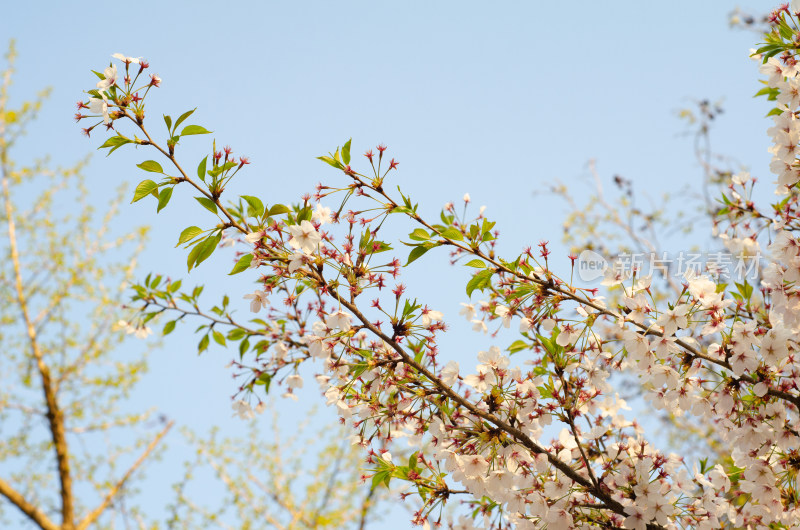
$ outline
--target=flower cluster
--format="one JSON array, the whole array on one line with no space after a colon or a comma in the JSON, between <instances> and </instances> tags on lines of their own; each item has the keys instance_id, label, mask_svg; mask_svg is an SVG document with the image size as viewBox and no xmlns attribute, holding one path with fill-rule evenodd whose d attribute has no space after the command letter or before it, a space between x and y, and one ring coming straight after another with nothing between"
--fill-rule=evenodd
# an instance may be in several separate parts
<instances>
[{"instance_id":1,"label":"flower cluster","mask_svg":"<svg viewBox=\"0 0 800 530\"><path fill-rule=\"evenodd\" d=\"M389 192L386 183L399 164L382 144L364 153L366 172L351 160L351 141L320 159L340 172L344 183L321 185L295 206L269 205L250 195L225 206L219 199L228 181L245 163L212 148L212 169L202 160L196 179L184 171L174 155L175 129L169 120L167 148L157 144L136 112L127 112L117 91L116 69L106 70L91 105L111 104L108 120L128 118L171 163L171 177L156 161L143 162L139 168L166 175L162 182L143 181L134 200L153 194L162 210L176 185L186 183L202 194L197 201L220 221L212 228L187 227L179 239L189 250L189 269L208 258L225 238L243 246L231 274L258 270L257 289L244 297L257 317L245 324L233 318L227 297L207 314L198 309L198 289L183 294L179 282L148 281L135 289L143 323L166 311L180 315L165 325L166 334L187 314L205 320L199 351L207 349L210 339L221 345L239 342L237 367L244 399L277 380L290 396L305 383L297 368L304 362L318 360L320 391L367 450L372 486L404 480L421 503L413 522L428 526L448 521L442 506L458 498L473 510L449 524L454 528L502 527L533 528L797 528L800 514L797 478L800 467L800 287L799 141L800 83L795 52L800 33L796 14L786 6L773 13L767 44L753 53L768 79L761 93L776 103L770 133L778 204L764 213L751 200L755 179L741 172L728 178L712 225L719 244L738 255L768 256L755 283L718 284L713 273L688 273L664 292L656 278L631 274L606 276L605 291L583 288L552 270L547 241L505 260L496 255L497 232L482 210L470 217L470 196L465 194L463 214L448 202L436 221L424 219L409 196ZM467 296L482 293L481 301L464 303L461 313L474 329L500 340L513 333L511 344L478 352L474 371L439 351L436 339L447 330L444 314L409 296L398 279L402 265L381 232L389 223L407 223L408 266L440 246L449 250L449 259L474 271L467 285ZM619 381L635 382L649 408L666 413L682 426L703 426L695 441L715 456L695 459L658 449L661 441L625 415L629 405L620 395ZM407 463L388 452L401 437L413 448ZM246 400L238 400L234 410L243 418L253 414ZM122 57L127 72L138 60Z\"/></svg>"}]
</instances>

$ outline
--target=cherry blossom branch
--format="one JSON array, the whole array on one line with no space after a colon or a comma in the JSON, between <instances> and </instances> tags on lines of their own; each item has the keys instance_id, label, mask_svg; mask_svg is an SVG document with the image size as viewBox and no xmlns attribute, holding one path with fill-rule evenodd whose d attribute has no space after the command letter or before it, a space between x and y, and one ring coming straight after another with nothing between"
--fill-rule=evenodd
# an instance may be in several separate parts
<instances>
[{"instance_id":1,"label":"cherry blossom branch","mask_svg":"<svg viewBox=\"0 0 800 530\"><path fill-rule=\"evenodd\" d=\"M155 142L142 124L131 115L125 112L125 116L135 123L142 132L147 138L147 145L151 145L157 149L161 154L170 160L176 169L180 172L181 176L176 183L183 181L187 182L210 200L214 202L218 209L223 212L228 220L227 225L236 229L246 235L249 231L241 226L224 206L220 203L219 198L220 194L211 194L189 177L178 162L173 153L171 153L164 149Z\"/></svg>"},{"instance_id":2,"label":"cherry blossom branch","mask_svg":"<svg viewBox=\"0 0 800 530\"><path fill-rule=\"evenodd\" d=\"M357 306L341 296L327 284L321 274L317 273L315 278L321 286L327 287L332 297L354 314L364 327L391 347L402 359L404 363L413 368L433 383L441 393L468 410L473 414L493 424L514 437L535 454L544 454L550 463L574 482L590 490L592 494L606 503L607 507L620 514L624 514L624 507L591 481L582 476L565 463L554 456L544 448L536 443L522 431L492 414L483 411L454 391L426 368L421 364L416 362L395 340L373 325Z\"/></svg>"}]
</instances>

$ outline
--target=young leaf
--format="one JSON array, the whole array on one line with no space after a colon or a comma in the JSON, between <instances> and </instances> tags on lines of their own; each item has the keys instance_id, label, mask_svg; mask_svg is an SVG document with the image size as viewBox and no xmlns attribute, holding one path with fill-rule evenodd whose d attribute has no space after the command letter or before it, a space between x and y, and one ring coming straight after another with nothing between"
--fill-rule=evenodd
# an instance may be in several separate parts
<instances>
[{"instance_id":1,"label":"young leaf","mask_svg":"<svg viewBox=\"0 0 800 530\"><path fill-rule=\"evenodd\" d=\"M217 214L217 207L213 201L205 197L195 197L196 200L204 207L212 213Z\"/></svg>"},{"instance_id":2,"label":"young leaf","mask_svg":"<svg viewBox=\"0 0 800 530\"><path fill-rule=\"evenodd\" d=\"M156 161L148 160L136 165L139 168L149 172L163 173L163 170L160 164Z\"/></svg>"},{"instance_id":3,"label":"young leaf","mask_svg":"<svg viewBox=\"0 0 800 530\"><path fill-rule=\"evenodd\" d=\"M207 160L208 156L206 156L200 163L197 170L198 177L199 177L201 181L205 182L206 169L207 165Z\"/></svg>"},{"instance_id":4,"label":"young leaf","mask_svg":"<svg viewBox=\"0 0 800 530\"><path fill-rule=\"evenodd\" d=\"M166 207L170 200L173 191L173 187L166 187L159 192L157 213L161 211L162 209Z\"/></svg>"},{"instance_id":5,"label":"young leaf","mask_svg":"<svg viewBox=\"0 0 800 530\"><path fill-rule=\"evenodd\" d=\"M154 182L150 180L145 180L140 182L135 191L134 197L132 203L136 202L140 200L144 197L151 193L158 188L158 185Z\"/></svg>"},{"instance_id":6,"label":"young leaf","mask_svg":"<svg viewBox=\"0 0 800 530\"><path fill-rule=\"evenodd\" d=\"M193 239L204 232L202 229L196 226L190 226L182 231L180 235L178 243L177 242L176 247L187 241Z\"/></svg>"},{"instance_id":7,"label":"young leaf","mask_svg":"<svg viewBox=\"0 0 800 530\"><path fill-rule=\"evenodd\" d=\"M201 340L198 345L198 354L200 354L205 351L208 347L209 343L209 338L207 334L206 333Z\"/></svg>"},{"instance_id":8,"label":"young leaf","mask_svg":"<svg viewBox=\"0 0 800 530\"><path fill-rule=\"evenodd\" d=\"M227 340L237 341L241 339L246 335L245 331L239 328L234 328L229 331L227 335Z\"/></svg>"},{"instance_id":9,"label":"young leaf","mask_svg":"<svg viewBox=\"0 0 800 530\"><path fill-rule=\"evenodd\" d=\"M167 115L163 115L163 117L169 134L171 132L172 122L171 117Z\"/></svg>"},{"instance_id":10,"label":"young leaf","mask_svg":"<svg viewBox=\"0 0 800 530\"><path fill-rule=\"evenodd\" d=\"M259 377L257 381L257 384L262 385L265 387L265 394L268 394L272 377L270 374L266 373L262 373Z\"/></svg>"},{"instance_id":11,"label":"young leaf","mask_svg":"<svg viewBox=\"0 0 800 530\"><path fill-rule=\"evenodd\" d=\"M482 260L475 258L464 265L476 268L482 268L480 269L486 268L486 265Z\"/></svg>"},{"instance_id":12,"label":"young leaf","mask_svg":"<svg viewBox=\"0 0 800 530\"><path fill-rule=\"evenodd\" d=\"M215 342L224 347L226 346L226 341L224 336L218 331L215 330L212 332L212 336Z\"/></svg>"},{"instance_id":13,"label":"young leaf","mask_svg":"<svg viewBox=\"0 0 800 530\"><path fill-rule=\"evenodd\" d=\"M414 248L410 252L406 266L407 266L419 258L432 248L431 246L419 245Z\"/></svg>"},{"instance_id":14,"label":"young leaf","mask_svg":"<svg viewBox=\"0 0 800 530\"><path fill-rule=\"evenodd\" d=\"M198 249L200 249L195 257L194 266L197 266L213 254L217 247L221 239L221 232L207 237L207 238L196 246L192 251L193 252Z\"/></svg>"},{"instance_id":15,"label":"young leaf","mask_svg":"<svg viewBox=\"0 0 800 530\"><path fill-rule=\"evenodd\" d=\"M212 132L205 129L204 127L196 125L190 125L182 129L180 136L192 135L203 134L208 134Z\"/></svg>"},{"instance_id":16,"label":"young leaf","mask_svg":"<svg viewBox=\"0 0 800 530\"><path fill-rule=\"evenodd\" d=\"M339 169L343 169L344 167L340 162L328 156L321 156L316 158L323 161L327 163L333 167Z\"/></svg>"},{"instance_id":17,"label":"young leaf","mask_svg":"<svg viewBox=\"0 0 800 530\"><path fill-rule=\"evenodd\" d=\"M430 236L427 231L421 228L417 228L409 235L410 239L418 241L426 241L430 239Z\"/></svg>"},{"instance_id":18,"label":"young leaf","mask_svg":"<svg viewBox=\"0 0 800 530\"><path fill-rule=\"evenodd\" d=\"M466 286L466 292L469 297L471 297L472 292L477 289L482 291L491 285L491 279L494 272L492 269L487 269L476 273Z\"/></svg>"},{"instance_id":19,"label":"young leaf","mask_svg":"<svg viewBox=\"0 0 800 530\"><path fill-rule=\"evenodd\" d=\"M196 108L186 112L179 117L175 123L175 129L186 119L196 110Z\"/></svg>"},{"instance_id":20,"label":"young leaf","mask_svg":"<svg viewBox=\"0 0 800 530\"><path fill-rule=\"evenodd\" d=\"M530 348L529 344L522 340L517 340L509 346L507 350L511 354Z\"/></svg>"},{"instance_id":21,"label":"young leaf","mask_svg":"<svg viewBox=\"0 0 800 530\"><path fill-rule=\"evenodd\" d=\"M256 197L252 196L243 195L242 198L247 202L249 206L248 211L248 215L254 217L260 217L264 212L264 206L261 200Z\"/></svg>"},{"instance_id":22,"label":"young leaf","mask_svg":"<svg viewBox=\"0 0 800 530\"><path fill-rule=\"evenodd\" d=\"M251 254L244 254L238 261L232 270L228 275L233 275L248 269L252 261L253 255Z\"/></svg>"},{"instance_id":23,"label":"young leaf","mask_svg":"<svg viewBox=\"0 0 800 530\"><path fill-rule=\"evenodd\" d=\"M342 160L344 164L344 165L348 165L350 163L351 157L350 152L351 144L351 140L353 139L349 139L344 145L342 149Z\"/></svg>"},{"instance_id":24,"label":"young leaf","mask_svg":"<svg viewBox=\"0 0 800 530\"><path fill-rule=\"evenodd\" d=\"M120 147L128 143L132 143L132 141L120 135L116 135L108 138L98 149L107 148L112 147L107 154L107 156Z\"/></svg>"},{"instance_id":25,"label":"young leaf","mask_svg":"<svg viewBox=\"0 0 800 530\"><path fill-rule=\"evenodd\" d=\"M451 240L459 241L463 241L463 234L458 230L452 227L448 227L443 231L441 232L441 236Z\"/></svg>"},{"instance_id":26,"label":"young leaf","mask_svg":"<svg viewBox=\"0 0 800 530\"><path fill-rule=\"evenodd\" d=\"M176 321L174 320L167 322L164 326L162 334L165 336L172 332L175 329Z\"/></svg>"},{"instance_id":27,"label":"young leaf","mask_svg":"<svg viewBox=\"0 0 800 530\"><path fill-rule=\"evenodd\" d=\"M286 206L282 204L274 204L269 210L268 215L269 217L285 213L289 213L291 210Z\"/></svg>"}]
</instances>

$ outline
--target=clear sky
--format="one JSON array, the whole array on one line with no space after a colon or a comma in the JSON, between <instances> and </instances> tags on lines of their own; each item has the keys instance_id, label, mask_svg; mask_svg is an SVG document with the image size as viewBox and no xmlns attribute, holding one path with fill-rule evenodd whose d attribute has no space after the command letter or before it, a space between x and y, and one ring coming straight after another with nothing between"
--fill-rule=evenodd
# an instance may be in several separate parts
<instances>
[{"instance_id":1,"label":"clear sky","mask_svg":"<svg viewBox=\"0 0 800 530\"><path fill-rule=\"evenodd\" d=\"M86 170L97 201L107 201L120 181L134 184L147 176L133 166L153 155L122 149L107 159L95 150L104 134L86 139L72 120L75 104L97 81L89 69L102 70L114 52L145 57L164 82L150 98L149 118L160 128L160 116L199 107L191 121L213 130L216 140L253 161L233 191L261 196L269 203L294 201L318 182L340 177L316 158L352 137L354 154L383 142L401 163L395 178L429 216L467 191L497 224L509 253L546 238L558 244L565 209L560 202L534 194L560 178L580 197L589 193L587 161L596 158L602 179L619 173L654 197L702 178L676 112L698 99L723 100L726 111L713 131L714 144L768 181L766 102L751 97L758 89L756 65L746 56L759 39L755 34L728 29L727 14L736 4L719 1L433 2L315 1L291 2L140 1L123 4L77 4L69 2L3 2L0 39L16 38L20 54L14 94L19 102L47 85L54 91L19 153L22 158L50 154L55 163L67 164L96 152ZM241 427L230 419L230 400L235 386L224 366L232 355L217 348L198 359L189 327L170 336L151 364L151 374L137 399L202 432L213 424L235 433ZM150 270L185 277L185 255L173 247L180 230L203 216L189 201L175 200L157 219L145 202L126 207L119 231L143 221L154 226L151 243L141 260L142 277ZM434 266L428 257L406 279L454 324L468 273ZM230 268L230 261L220 257L191 274L188 282L205 283L215 296L225 292L246 311L241 295L252 289L247 278L220 279ZM442 342L446 356L471 367L476 352L472 337L454 325L455 332ZM184 160L193 168L209 147L207 138L198 137L184 147ZM773 2L752 0L739 6L757 14L773 8ZM167 466L148 475L165 484L172 482ZM448 274L447 281L422 283L437 271ZM384 528L408 528L402 515ZM285 404L289 418L307 404ZM566 260L564 248L556 245L556 259ZM316 401L312 391L303 400Z\"/></svg>"}]
</instances>

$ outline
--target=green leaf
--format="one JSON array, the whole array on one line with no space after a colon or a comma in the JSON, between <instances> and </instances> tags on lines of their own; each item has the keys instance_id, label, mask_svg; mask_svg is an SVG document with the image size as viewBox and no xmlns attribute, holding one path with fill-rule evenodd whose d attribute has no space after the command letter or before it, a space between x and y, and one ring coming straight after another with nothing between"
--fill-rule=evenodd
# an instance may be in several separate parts
<instances>
[{"instance_id":1,"label":"green leaf","mask_svg":"<svg viewBox=\"0 0 800 530\"><path fill-rule=\"evenodd\" d=\"M781 49L781 45L769 44L756 49L756 50L754 54L760 54L766 51L772 50L775 49Z\"/></svg>"},{"instance_id":2,"label":"green leaf","mask_svg":"<svg viewBox=\"0 0 800 530\"><path fill-rule=\"evenodd\" d=\"M464 238L462 233L454 227L449 227L440 233L441 236L451 240L459 241L463 241Z\"/></svg>"},{"instance_id":3,"label":"green leaf","mask_svg":"<svg viewBox=\"0 0 800 530\"><path fill-rule=\"evenodd\" d=\"M772 57L783 51L782 47L781 47L774 49L763 54L762 57L763 62L766 63L767 60Z\"/></svg>"},{"instance_id":4,"label":"green leaf","mask_svg":"<svg viewBox=\"0 0 800 530\"><path fill-rule=\"evenodd\" d=\"M238 162L231 161L224 164L213 169L208 171L208 175L214 177L218 176L224 172L238 166Z\"/></svg>"},{"instance_id":5,"label":"green leaf","mask_svg":"<svg viewBox=\"0 0 800 530\"><path fill-rule=\"evenodd\" d=\"M163 173L163 170L160 164L156 161L148 160L136 165L139 168L149 172Z\"/></svg>"},{"instance_id":6,"label":"green leaf","mask_svg":"<svg viewBox=\"0 0 800 530\"><path fill-rule=\"evenodd\" d=\"M242 198L247 202L249 206L248 211L248 215L254 217L260 217L264 212L264 206L261 200L256 197L252 196L243 195Z\"/></svg>"},{"instance_id":7,"label":"green leaf","mask_svg":"<svg viewBox=\"0 0 800 530\"><path fill-rule=\"evenodd\" d=\"M171 133L172 122L171 117L167 115L163 115L164 120L168 131L169 132Z\"/></svg>"},{"instance_id":8,"label":"green leaf","mask_svg":"<svg viewBox=\"0 0 800 530\"><path fill-rule=\"evenodd\" d=\"M226 341L224 336L218 331L215 330L212 332L212 336L215 342L224 347L226 346Z\"/></svg>"},{"instance_id":9,"label":"green leaf","mask_svg":"<svg viewBox=\"0 0 800 530\"><path fill-rule=\"evenodd\" d=\"M200 243L195 246L189 256L197 251L193 264L195 267L211 256L216 249L221 239L221 232L208 237ZM190 264L189 269L193 268Z\"/></svg>"},{"instance_id":10,"label":"green leaf","mask_svg":"<svg viewBox=\"0 0 800 530\"><path fill-rule=\"evenodd\" d=\"M213 201L205 197L195 197L196 200L204 207L212 213L217 214L217 207Z\"/></svg>"},{"instance_id":11,"label":"green leaf","mask_svg":"<svg viewBox=\"0 0 800 530\"><path fill-rule=\"evenodd\" d=\"M383 470L378 472L373 475L372 480L372 489L376 488L380 483L385 483L388 489L388 484L391 477L391 470Z\"/></svg>"},{"instance_id":12,"label":"green leaf","mask_svg":"<svg viewBox=\"0 0 800 530\"><path fill-rule=\"evenodd\" d=\"M157 189L158 185L154 182L150 180L145 180L140 182L135 191L134 197L132 203L136 202L140 200Z\"/></svg>"},{"instance_id":13,"label":"green leaf","mask_svg":"<svg viewBox=\"0 0 800 530\"><path fill-rule=\"evenodd\" d=\"M299 224L304 220L311 221L313 214L313 210L309 207L303 207L297 214L297 223Z\"/></svg>"},{"instance_id":14,"label":"green leaf","mask_svg":"<svg viewBox=\"0 0 800 530\"><path fill-rule=\"evenodd\" d=\"M173 187L166 187L159 192L157 213L167 206L171 198L173 190Z\"/></svg>"},{"instance_id":15,"label":"green leaf","mask_svg":"<svg viewBox=\"0 0 800 530\"><path fill-rule=\"evenodd\" d=\"M236 341L241 339L246 335L245 331L239 328L234 328L229 331L227 335L227 339L232 341Z\"/></svg>"},{"instance_id":16,"label":"green leaf","mask_svg":"<svg viewBox=\"0 0 800 530\"><path fill-rule=\"evenodd\" d=\"M208 156L206 156L200 163L197 170L198 177L199 177L201 181L205 182L205 177L207 164L207 160Z\"/></svg>"},{"instance_id":17,"label":"green leaf","mask_svg":"<svg viewBox=\"0 0 800 530\"><path fill-rule=\"evenodd\" d=\"M349 139L345 144L342 149L342 160L344 164L344 165L348 165L350 163L351 157L350 152L351 144L351 140L353 139Z\"/></svg>"},{"instance_id":18,"label":"green leaf","mask_svg":"<svg viewBox=\"0 0 800 530\"><path fill-rule=\"evenodd\" d=\"M486 268L486 265L482 260L475 258L464 265L468 266L481 269Z\"/></svg>"},{"instance_id":19,"label":"green leaf","mask_svg":"<svg viewBox=\"0 0 800 530\"><path fill-rule=\"evenodd\" d=\"M209 336L206 334L201 340L198 345L198 354L200 354L205 351L208 347L209 343Z\"/></svg>"},{"instance_id":20,"label":"green leaf","mask_svg":"<svg viewBox=\"0 0 800 530\"><path fill-rule=\"evenodd\" d=\"M270 217L276 215L287 213L291 211L288 207L282 204L275 204L269 209L268 216Z\"/></svg>"},{"instance_id":21,"label":"green leaf","mask_svg":"<svg viewBox=\"0 0 800 530\"><path fill-rule=\"evenodd\" d=\"M344 167L340 162L328 156L321 156L316 158L323 161L327 163L333 167L339 169L343 169Z\"/></svg>"},{"instance_id":22,"label":"green leaf","mask_svg":"<svg viewBox=\"0 0 800 530\"><path fill-rule=\"evenodd\" d=\"M241 360L244 354L249 350L250 344L248 339L247 338L241 342L239 346L239 348L240 360Z\"/></svg>"},{"instance_id":23,"label":"green leaf","mask_svg":"<svg viewBox=\"0 0 800 530\"><path fill-rule=\"evenodd\" d=\"M232 270L228 275L233 275L248 269L252 261L253 255L251 254L245 254L239 259Z\"/></svg>"},{"instance_id":24,"label":"green leaf","mask_svg":"<svg viewBox=\"0 0 800 530\"><path fill-rule=\"evenodd\" d=\"M203 134L208 134L212 132L205 129L204 127L196 125L190 125L183 128L181 132L180 136L192 135Z\"/></svg>"},{"instance_id":25,"label":"green leaf","mask_svg":"<svg viewBox=\"0 0 800 530\"><path fill-rule=\"evenodd\" d=\"M164 326L162 334L165 336L171 333L174 329L176 325L176 321L172 319L172 321L167 322Z\"/></svg>"},{"instance_id":26,"label":"green leaf","mask_svg":"<svg viewBox=\"0 0 800 530\"><path fill-rule=\"evenodd\" d=\"M384 252L393 249L390 245L382 241L376 241L372 240L364 251L368 254L374 254Z\"/></svg>"},{"instance_id":27,"label":"green leaf","mask_svg":"<svg viewBox=\"0 0 800 530\"><path fill-rule=\"evenodd\" d=\"M112 147L107 154L107 156L120 147L124 145L133 142L126 137L119 135L108 138L98 149L107 148Z\"/></svg>"},{"instance_id":28,"label":"green leaf","mask_svg":"<svg viewBox=\"0 0 800 530\"><path fill-rule=\"evenodd\" d=\"M475 289L482 291L491 285L491 279L495 271L491 269L487 269L476 273L466 286L466 293L470 298L472 293Z\"/></svg>"},{"instance_id":29,"label":"green leaf","mask_svg":"<svg viewBox=\"0 0 800 530\"><path fill-rule=\"evenodd\" d=\"M204 232L202 229L196 226L190 226L183 230L179 237L179 241L176 245L176 247L187 241L193 239Z\"/></svg>"},{"instance_id":30,"label":"green leaf","mask_svg":"<svg viewBox=\"0 0 800 530\"><path fill-rule=\"evenodd\" d=\"M410 239L420 241L426 241L430 239L430 236L427 231L421 228L417 228L409 235Z\"/></svg>"},{"instance_id":31,"label":"green leaf","mask_svg":"<svg viewBox=\"0 0 800 530\"><path fill-rule=\"evenodd\" d=\"M272 377L269 373L262 373L256 381L256 384L263 385L265 388L265 393L268 394Z\"/></svg>"},{"instance_id":32,"label":"green leaf","mask_svg":"<svg viewBox=\"0 0 800 530\"><path fill-rule=\"evenodd\" d=\"M175 123L175 129L193 113L196 109L196 108L182 114ZM184 133L182 132L182 134L186 134Z\"/></svg>"},{"instance_id":33,"label":"green leaf","mask_svg":"<svg viewBox=\"0 0 800 530\"><path fill-rule=\"evenodd\" d=\"M419 245L412 249L409 255L406 265L407 266L419 258L432 248L431 246Z\"/></svg>"},{"instance_id":34,"label":"green leaf","mask_svg":"<svg viewBox=\"0 0 800 530\"><path fill-rule=\"evenodd\" d=\"M512 354L530 348L529 344L522 340L517 340L508 347L508 351Z\"/></svg>"}]
</instances>

